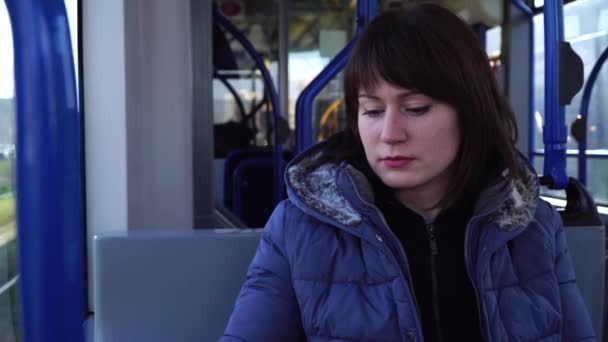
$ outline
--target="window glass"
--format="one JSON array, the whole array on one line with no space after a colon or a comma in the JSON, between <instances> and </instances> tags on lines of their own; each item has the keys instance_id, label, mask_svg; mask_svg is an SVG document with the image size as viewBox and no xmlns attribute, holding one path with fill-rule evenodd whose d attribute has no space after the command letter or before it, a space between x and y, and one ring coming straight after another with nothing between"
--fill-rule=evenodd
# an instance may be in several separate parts
<instances>
[{"instance_id":1,"label":"window glass","mask_svg":"<svg viewBox=\"0 0 608 342\"><path fill-rule=\"evenodd\" d=\"M608 206L608 173L604 172L608 169L608 159L600 158L593 158L587 160L588 180L587 188L592 191L596 203L604 206ZM567 157L567 173L570 175L576 175L578 171L578 161L577 157ZM541 194L565 199L565 190L554 191L543 187ZM543 165L543 156L534 157L534 166L537 171L542 171Z\"/></svg>"},{"instance_id":2,"label":"window glass","mask_svg":"<svg viewBox=\"0 0 608 342\"><path fill-rule=\"evenodd\" d=\"M585 82L603 50L608 47L608 2L604 0L578 0L564 6L564 33L566 38L584 62ZM608 107L608 72L600 72L595 84L590 101L587 131L587 150L596 154L608 153L608 118L605 114ZM544 92L544 74L545 70L544 59L544 17L542 13L534 17L535 35L535 124L532 128L534 132L534 143L536 149L543 149L543 128L545 115ZM588 187L596 197L607 196L600 193L607 188L593 185L603 183L602 175L608 174L608 163L588 158ZM582 89L573 99L570 105L566 106L566 123L569 129L579 113L582 95ZM577 158L568 158L568 175L577 177ZM578 143L569 133L567 141L567 147L572 153L578 150ZM538 171L542 173L542 163L535 162ZM608 66L604 66L604 71L608 70Z\"/></svg>"},{"instance_id":3,"label":"window glass","mask_svg":"<svg viewBox=\"0 0 608 342\"><path fill-rule=\"evenodd\" d=\"M289 110L290 126L295 127L295 113L296 101L303 90L348 43L354 35L356 1L336 1L331 4L322 2L323 10L318 12L323 14L311 22L311 16L300 14L290 20L290 34L294 39L294 43L290 43L289 64ZM338 131L345 128L345 121L342 80L342 74L340 71L324 88L315 98L312 111L313 141L323 140Z\"/></svg>"},{"instance_id":4,"label":"window glass","mask_svg":"<svg viewBox=\"0 0 608 342\"><path fill-rule=\"evenodd\" d=\"M18 296L16 250L15 203L14 187L15 133L14 75L13 60L13 45L11 28L7 10L4 3L0 3L0 58L0 341L17 341L19 330Z\"/></svg>"},{"instance_id":5,"label":"window glass","mask_svg":"<svg viewBox=\"0 0 608 342\"><path fill-rule=\"evenodd\" d=\"M588 175L587 188L593 192L596 203L608 206L608 159L587 159L587 171Z\"/></svg>"},{"instance_id":6,"label":"window glass","mask_svg":"<svg viewBox=\"0 0 608 342\"><path fill-rule=\"evenodd\" d=\"M225 158L231 151L251 145L266 146L271 142L270 119L272 115L270 99L267 95L262 75L254 60L243 46L229 31L224 29L221 25L216 25L213 32L214 58L213 100L214 121L215 158ZM234 8L226 7L223 1L218 1L219 10L250 42L265 64L276 87L278 80L276 70L272 63L277 59L277 42L278 6L276 2L255 6L245 2Z\"/></svg>"},{"instance_id":7,"label":"window glass","mask_svg":"<svg viewBox=\"0 0 608 342\"><path fill-rule=\"evenodd\" d=\"M599 16L599 30L602 31L608 31L608 8L605 8L601 10Z\"/></svg>"},{"instance_id":8,"label":"window glass","mask_svg":"<svg viewBox=\"0 0 608 342\"><path fill-rule=\"evenodd\" d=\"M353 36L356 2L343 0L329 2L320 1L300 2L288 2L288 112L283 114L286 121L279 124L279 130L282 141L288 149L294 144L293 131L295 127L295 109L297 100L302 91L347 44ZM248 141L224 141L217 137L244 137L233 132L244 131L240 106L226 85L227 81L239 96L246 113L255 113L254 118L247 120L247 127L255 131L254 144L262 147L271 143L270 126L271 104L259 105L264 97L264 86L261 76L241 47L229 34L220 33L216 38L215 45L228 44L227 49L221 50L236 61L232 64L215 62L218 73L224 80L219 77L214 78L213 85L216 158L223 158L228 150L239 144L244 145ZM242 30L258 52L262 55L276 85L278 85L278 9L277 2L269 2L267 6L248 6L238 13L224 13L230 21ZM313 105L313 123L315 140L320 136L325 136L343 126L343 104L337 105L342 96L341 76L337 76L318 94Z\"/></svg>"},{"instance_id":9,"label":"window glass","mask_svg":"<svg viewBox=\"0 0 608 342\"><path fill-rule=\"evenodd\" d=\"M502 40L501 37L502 33L501 26L498 26L490 29L486 32L486 52L490 58L500 55L501 51L501 44Z\"/></svg>"},{"instance_id":10,"label":"window glass","mask_svg":"<svg viewBox=\"0 0 608 342\"><path fill-rule=\"evenodd\" d=\"M564 9L565 17L565 32L573 48L583 60L586 81L590 72L602 51L608 46L608 32L601 27L605 26L601 16L607 16L608 2L599 0L579 0L566 5ZM595 85L590 104L587 132L588 136L588 149L608 149L608 119L602 113L602 108L608 108L608 97L602 96L608 86L608 73L600 73ZM535 146L538 150L543 148L542 127L544 123L544 39L543 14L534 17L535 33L535 106L537 113L535 131ZM566 121L569 126L579 113L582 90L573 99L571 105L566 106ZM568 139L568 149L575 149L579 146L569 134Z\"/></svg>"},{"instance_id":11,"label":"window glass","mask_svg":"<svg viewBox=\"0 0 608 342\"><path fill-rule=\"evenodd\" d=\"M72 50L73 54L74 66L77 77L76 78L76 88L79 92L79 88L78 86L80 81L78 76L79 64L78 51L79 47L78 42L79 35L77 21L78 23L78 0L65 0L66 10L68 18L68 23L70 31Z\"/></svg>"}]
</instances>

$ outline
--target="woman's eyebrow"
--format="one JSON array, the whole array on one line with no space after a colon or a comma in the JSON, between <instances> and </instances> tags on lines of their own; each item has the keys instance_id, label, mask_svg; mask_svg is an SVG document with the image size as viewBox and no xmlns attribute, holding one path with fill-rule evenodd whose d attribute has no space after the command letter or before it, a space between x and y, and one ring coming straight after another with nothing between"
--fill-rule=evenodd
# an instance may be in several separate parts
<instances>
[{"instance_id":1,"label":"woman's eyebrow","mask_svg":"<svg viewBox=\"0 0 608 342\"><path fill-rule=\"evenodd\" d=\"M376 99L380 99L376 96L363 93L360 93L358 97L359 99L363 98Z\"/></svg>"},{"instance_id":2,"label":"woman's eyebrow","mask_svg":"<svg viewBox=\"0 0 608 342\"><path fill-rule=\"evenodd\" d=\"M399 98L404 98L415 95L420 94L421 94L421 92L416 90L405 90L405 91L398 93L397 96ZM375 100L379 99L379 97L371 94L364 93L360 93L358 97L361 99L362 98L367 98Z\"/></svg>"},{"instance_id":3,"label":"woman's eyebrow","mask_svg":"<svg viewBox=\"0 0 608 342\"><path fill-rule=\"evenodd\" d=\"M416 90L408 90L410 91L405 91L397 95L398 98L406 98L412 96L421 94L421 92Z\"/></svg>"}]
</instances>

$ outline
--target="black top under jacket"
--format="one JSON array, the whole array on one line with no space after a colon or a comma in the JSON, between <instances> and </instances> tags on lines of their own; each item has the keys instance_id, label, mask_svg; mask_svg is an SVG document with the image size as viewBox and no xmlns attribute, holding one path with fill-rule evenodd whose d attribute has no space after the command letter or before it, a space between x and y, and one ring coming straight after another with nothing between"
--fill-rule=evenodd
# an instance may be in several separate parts
<instances>
[{"instance_id":1,"label":"black top under jacket","mask_svg":"<svg viewBox=\"0 0 608 342\"><path fill-rule=\"evenodd\" d=\"M433 222L426 222L421 216L399 203L392 195L377 194L377 204L385 216L388 224L400 241L407 256L414 292L420 313L425 341L482 341L477 300L474 288L465 267L465 228L473 213L473 201L476 197L468 196L440 213Z\"/></svg>"}]
</instances>

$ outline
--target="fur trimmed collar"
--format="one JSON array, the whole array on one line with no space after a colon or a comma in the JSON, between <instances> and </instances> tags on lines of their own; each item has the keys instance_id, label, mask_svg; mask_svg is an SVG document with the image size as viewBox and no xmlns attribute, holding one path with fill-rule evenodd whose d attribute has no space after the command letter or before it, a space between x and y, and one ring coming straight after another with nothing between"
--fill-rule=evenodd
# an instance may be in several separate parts
<instances>
[{"instance_id":1,"label":"fur trimmed collar","mask_svg":"<svg viewBox=\"0 0 608 342\"><path fill-rule=\"evenodd\" d=\"M361 198L370 203L374 203L371 186L363 174L350 165L345 167L330 163L311 169L310 165L322 155L322 149L313 148L307 153L294 161L288 168L286 173L287 183L296 197L308 207L319 213L347 226L354 226L362 222L362 214L353 206L352 199L348 198L338 184L338 173L347 172L355 189ZM489 221L497 224L500 228L508 230L527 225L532 219L536 209L539 192L539 184L537 176L522 155L520 159L521 178L506 184L507 170L503 173L503 177L494 185L483 190L478 199L474 215L478 215L482 212L488 215ZM490 210L479 208L491 206Z\"/></svg>"},{"instance_id":2,"label":"fur trimmed collar","mask_svg":"<svg viewBox=\"0 0 608 342\"><path fill-rule=\"evenodd\" d=\"M495 223L501 228L510 229L529 224L533 218L535 213L540 192L540 185L537 174L522 156L520 156L520 178L510 182L508 185L508 194L504 200L490 216L490 221ZM489 200L494 196L492 193L493 189L487 189L479 196L478 203ZM507 182L506 177L508 170L504 170L503 177L500 183L503 184Z\"/></svg>"},{"instance_id":3,"label":"fur trimmed collar","mask_svg":"<svg viewBox=\"0 0 608 342\"><path fill-rule=\"evenodd\" d=\"M361 215L351 204L346 198L339 187L336 181L339 166L335 164L324 164L313 170L308 170L307 164L311 163L305 161L288 168L287 173L288 184L296 195L309 207L339 222L348 226L355 225L361 222ZM320 156L315 155L311 161L313 161Z\"/></svg>"}]
</instances>

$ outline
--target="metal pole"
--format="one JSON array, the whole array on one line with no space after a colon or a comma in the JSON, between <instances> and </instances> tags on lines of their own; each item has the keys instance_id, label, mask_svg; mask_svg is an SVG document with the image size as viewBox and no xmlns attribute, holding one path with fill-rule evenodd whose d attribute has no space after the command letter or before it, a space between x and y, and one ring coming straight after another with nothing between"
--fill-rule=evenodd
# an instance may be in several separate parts
<instances>
[{"instance_id":1,"label":"metal pole","mask_svg":"<svg viewBox=\"0 0 608 342\"><path fill-rule=\"evenodd\" d=\"M17 128L16 151L16 184L18 242L23 342L63 341L80 342L84 341L85 301L85 244L82 133L82 119L78 109L74 66L67 15L64 0L5 0L11 20L15 55L16 124Z\"/></svg>"},{"instance_id":2,"label":"metal pole","mask_svg":"<svg viewBox=\"0 0 608 342\"><path fill-rule=\"evenodd\" d=\"M545 50L545 124L543 136L545 146L544 177L541 181L545 180L552 189L564 189L569 181L566 172L566 156L567 128L565 124L565 108L559 104L559 43L564 40L563 21L563 0L555 0L546 2L544 6Z\"/></svg>"}]
</instances>

